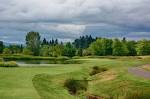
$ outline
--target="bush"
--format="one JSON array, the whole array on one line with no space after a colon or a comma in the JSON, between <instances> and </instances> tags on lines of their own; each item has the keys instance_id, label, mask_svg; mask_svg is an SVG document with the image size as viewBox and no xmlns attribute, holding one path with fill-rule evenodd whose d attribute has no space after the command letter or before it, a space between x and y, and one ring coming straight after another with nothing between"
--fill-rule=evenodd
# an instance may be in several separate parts
<instances>
[{"instance_id":1,"label":"bush","mask_svg":"<svg viewBox=\"0 0 150 99\"><path fill-rule=\"evenodd\" d=\"M90 73L91 76L97 74L108 70L108 69L104 67L100 68L98 66L94 66L92 69L92 71Z\"/></svg>"},{"instance_id":2,"label":"bush","mask_svg":"<svg viewBox=\"0 0 150 99\"><path fill-rule=\"evenodd\" d=\"M4 48L3 53L4 54L12 54L11 50L8 48Z\"/></svg>"},{"instance_id":3,"label":"bush","mask_svg":"<svg viewBox=\"0 0 150 99\"><path fill-rule=\"evenodd\" d=\"M18 67L18 64L16 62L12 61L8 62L0 62L0 67Z\"/></svg>"},{"instance_id":4,"label":"bush","mask_svg":"<svg viewBox=\"0 0 150 99\"><path fill-rule=\"evenodd\" d=\"M87 80L79 80L71 79L67 79L64 84L64 85L68 90L71 94L75 94L79 91L82 90L86 91L87 90L88 82Z\"/></svg>"},{"instance_id":5,"label":"bush","mask_svg":"<svg viewBox=\"0 0 150 99\"><path fill-rule=\"evenodd\" d=\"M0 58L0 62L4 61L2 60L4 59Z\"/></svg>"},{"instance_id":6,"label":"bush","mask_svg":"<svg viewBox=\"0 0 150 99\"><path fill-rule=\"evenodd\" d=\"M26 55L33 55L33 52L27 48L24 48L23 50L23 54Z\"/></svg>"}]
</instances>

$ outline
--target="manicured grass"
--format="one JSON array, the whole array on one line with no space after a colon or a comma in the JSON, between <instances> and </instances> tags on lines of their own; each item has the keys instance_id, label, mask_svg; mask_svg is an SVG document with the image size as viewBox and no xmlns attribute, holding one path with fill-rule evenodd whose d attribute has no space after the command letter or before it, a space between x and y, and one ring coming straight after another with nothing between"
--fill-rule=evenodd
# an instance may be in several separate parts
<instances>
[{"instance_id":1,"label":"manicured grass","mask_svg":"<svg viewBox=\"0 0 150 99\"><path fill-rule=\"evenodd\" d=\"M71 67L66 65L67 66L61 65L63 66L57 66L56 64L56 67L31 67L33 68L28 67L8 68L0 68L0 99L40 99L40 97L37 92L33 86L32 81L33 77L38 74L44 73L52 75L54 75L69 72L75 71L80 69L80 68L74 65L72 65L74 68Z\"/></svg>"},{"instance_id":2,"label":"manicured grass","mask_svg":"<svg viewBox=\"0 0 150 99\"><path fill-rule=\"evenodd\" d=\"M104 58L96 58L92 57L94 58L85 58L75 59L77 60L84 61L84 63L80 64L56 64L55 63L53 67L30 67L8 68L0 68L0 99L79 99L85 97L85 95L90 94L92 94L107 97L111 95L123 95L124 92L139 90L144 92L145 98L146 99L150 99L147 97L150 97L148 93L150 92L150 80L149 80L139 77L133 75L128 73L128 68L136 66L141 66L139 65L150 63L150 60L146 58L127 57L111 59L106 57ZM66 79L70 79L68 78L74 78L78 80L83 80L81 79L86 78L89 80L89 84L88 89L86 92L82 92L79 94L75 96L70 95L66 88L64 87L64 83ZM99 73L95 75L91 76L89 74L92 69L93 65L94 66L104 67L108 69L107 71Z\"/></svg>"}]
</instances>

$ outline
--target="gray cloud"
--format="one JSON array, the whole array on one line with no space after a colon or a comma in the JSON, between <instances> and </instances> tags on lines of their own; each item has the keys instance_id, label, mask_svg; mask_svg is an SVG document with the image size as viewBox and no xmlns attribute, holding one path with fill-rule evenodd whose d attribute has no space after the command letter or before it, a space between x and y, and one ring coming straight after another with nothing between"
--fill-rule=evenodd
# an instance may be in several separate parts
<instances>
[{"instance_id":1,"label":"gray cloud","mask_svg":"<svg viewBox=\"0 0 150 99\"><path fill-rule=\"evenodd\" d=\"M125 36L130 38L130 37L138 39L147 37L146 38L150 39L150 11L149 12L150 6L150 0L0 0L0 39L8 40L7 35L9 35L9 39L12 38L12 41L23 41L23 37L26 32L33 30L41 32L43 37L45 35L50 38L54 37L55 38L57 37L61 39L73 39L81 35L87 34L91 34L95 36L114 37L120 37ZM144 32L148 36L138 34ZM20 35L17 40L15 35Z\"/></svg>"}]
</instances>

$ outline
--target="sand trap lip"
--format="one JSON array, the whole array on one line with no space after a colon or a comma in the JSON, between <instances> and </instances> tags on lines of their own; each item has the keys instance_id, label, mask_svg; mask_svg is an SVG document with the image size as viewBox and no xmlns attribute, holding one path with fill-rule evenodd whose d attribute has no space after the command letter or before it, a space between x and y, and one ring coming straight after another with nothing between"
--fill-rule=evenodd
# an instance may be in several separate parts
<instances>
[{"instance_id":1,"label":"sand trap lip","mask_svg":"<svg viewBox=\"0 0 150 99\"><path fill-rule=\"evenodd\" d=\"M128 72L133 74L137 76L144 77L142 78L150 79L150 72L146 70L145 70L140 66L138 67L130 68L129 67ZM147 63L146 65L148 65ZM150 67L150 64L149 65Z\"/></svg>"}]
</instances>

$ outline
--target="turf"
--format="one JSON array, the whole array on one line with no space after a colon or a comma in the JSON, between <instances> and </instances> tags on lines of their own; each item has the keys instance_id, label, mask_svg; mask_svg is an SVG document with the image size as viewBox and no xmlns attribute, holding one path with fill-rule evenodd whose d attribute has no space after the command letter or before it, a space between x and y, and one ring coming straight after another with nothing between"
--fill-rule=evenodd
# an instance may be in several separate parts
<instances>
[{"instance_id":1,"label":"turf","mask_svg":"<svg viewBox=\"0 0 150 99\"><path fill-rule=\"evenodd\" d=\"M54 64L54 66L46 67L23 67L15 68L0 68L0 99L62 99L81 99L86 95L88 94L92 94L107 97L112 94L114 95L121 94L126 91L130 91L139 90L144 91L145 97L145 99L147 99L150 97L148 94L150 91L150 80L139 77L128 73L128 68L141 65L150 63L149 59L133 57L111 58L111 59L106 57L104 58L95 58L91 57L93 58L85 58L75 59L81 61L85 61L81 64ZM76 96L74 96L70 95L63 85L64 81L69 78L73 78L81 80L81 79L86 78L85 77L89 79L89 84L87 92L82 92ZM93 66L105 67L108 68L108 71L93 76L89 76L90 71Z\"/></svg>"}]
</instances>

